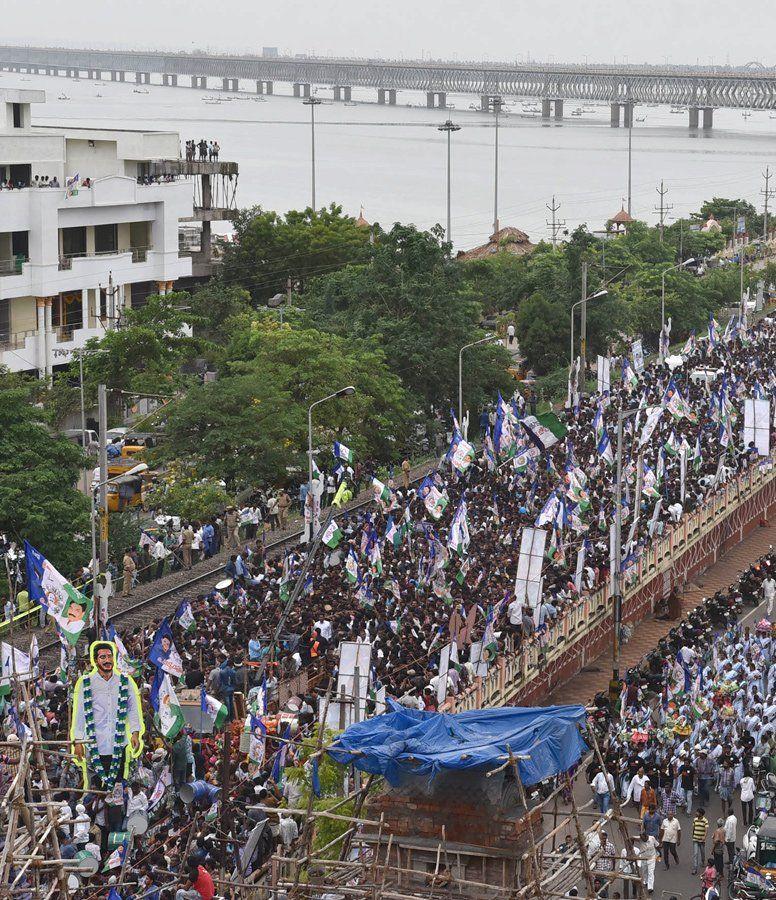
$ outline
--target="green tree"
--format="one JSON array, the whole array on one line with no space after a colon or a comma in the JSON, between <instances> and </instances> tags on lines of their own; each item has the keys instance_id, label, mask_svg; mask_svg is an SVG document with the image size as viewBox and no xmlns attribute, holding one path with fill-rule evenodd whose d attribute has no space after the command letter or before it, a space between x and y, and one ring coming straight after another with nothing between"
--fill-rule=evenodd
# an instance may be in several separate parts
<instances>
[{"instance_id":1,"label":"green tree","mask_svg":"<svg viewBox=\"0 0 776 900\"><path fill-rule=\"evenodd\" d=\"M148 508L161 507L168 514L175 515L187 520L196 520L212 517L221 512L231 501L231 497L221 483L211 478L201 478L195 469L188 465L174 462L167 469L148 494L147 503Z\"/></svg>"},{"instance_id":2,"label":"green tree","mask_svg":"<svg viewBox=\"0 0 776 900\"><path fill-rule=\"evenodd\" d=\"M237 240L226 248L220 275L226 284L239 286L249 291L255 303L263 303L278 292L285 292L289 278L302 290L309 278L367 258L369 247L370 230L357 226L353 217L343 215L341 206L334 205L318 210L290 211L284 216L257 207L240 212L233 222Z\"/></svg>"},{"instance_id":3,"label":"green tree","mask_svg":"<svg viewBox=\"0 0 776 900\"><path fill-rule=\"evenodd\" d=\"M345 336L350 340L369 340L380 346L391 369L425 409L436 405L445 408L457 397L458 349L485 335L479 326L482 311L475 292L465 280L462 267L447 258L447 247L438 231L422 232L411 226L395 225L389 233L378 232L371 260L316 279L302 297L306 323L310 326ZM481 347L467 358L465 390L468 402L475 407L494 395L497 389L510 387L506 370L511 358L500 346Z\"/></svg>"},{"instance_id":4,"label":"green tree","mask_svg":"<svg viewBox=\"0 0 776 900\"><path fill-rule=\"evenodd\" d=\"M0 531L19 541L27 539L65 573L70 573L90 555L85 538L89 528L89 500L74 487L86 459L75 444L50 433L45 424L42 409L31 404L31 391L0 372Z\"/></svg>"},{"instance_id":5,"label":"green tree","mask_svg":"<svg viewBox=\"0 0 776 900\"><path fill-rule=\"evenodd\" d=\"M166 440L158 452L163 459L190 456L198 475L223 478L229 487L282 482L288 478L287 466L306 472L307 410L309 404L349 384L356 387L355 395L329 403L316 414L315 441L321 447L341 437L362 457L392 458L405 440L411 420L411 407L399 379L389 371L383 353L370 342L350 341L333 334L279 324L272 315L260 314L240 319L218 381L194 388L167 409Z\"/></svg>"}]
</instances>

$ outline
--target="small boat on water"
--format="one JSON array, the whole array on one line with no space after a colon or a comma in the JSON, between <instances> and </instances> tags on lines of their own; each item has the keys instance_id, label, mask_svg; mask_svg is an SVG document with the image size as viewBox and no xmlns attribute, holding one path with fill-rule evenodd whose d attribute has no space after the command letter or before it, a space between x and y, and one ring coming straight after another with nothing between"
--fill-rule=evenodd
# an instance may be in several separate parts
<instances>
[{"instance_id":1,"label":"small boat on water","mask_svg":"<svg viewBox=\"0 0 776 900\"><path fill-rule=\"evenodd\" d=\"M577 108L573 110L572 109L571 115L574 117L580 117L584 114L581 108Z\"/></svg>"},{"instance_id":2,"label":"small boat on water","mask_svg":"<svg viewBox=\"0 0 776 900\"><path fill-rule=\"evenodd\" d=\"M680 107L674 107L670 109L671 114L681 114L685 112L685 109Z\"/></svg>"},{"instance_id":3,"label":"small boat on water","mask_svg":"<svg viewBox=\"0 0 776 900\"><path fill-rule=\"evenodd\" d=\"M63 101L68 101L72 98L64 94L60 94L57 98L58 100Z\"/></svg>"},{"instance_id":4,"label":"small boat on water","mask_svg":"<svg viewBox=\"0 0 776 900\"><path fill-rule=\"evenodd\" d=\"M742 117L746 119L750 117L751 117L751 111L747 110L743 110L742 113Z\"/></svg>"},{"instance_id":5,"label":"small boat on water","mask_svg":"<svg viewBox=\"0 0 776 900\"><path fill-rule=\"evenodd\" d=\"M645 122L647 117L645 116L641 116L643 117L635 117L635 122L637 123L641 123Z\"/></svg>"},{"instance_id":6,"label":"small boat on water","mask_svg":"<svg viewBox=\"0 0 776 900\"><path fill-rule=\"evenodd\" d=\"M141 89L135 88L134 90L133 88L133 93L140 94L149 94L149 91L146 89Z\"/></svg>"},{"instance_id":7,"label":"small boat on water","mask_svg":"<svg viewBox=\"0 0 776 900\"><path fill-rule=\"evenodd\" d=\"M343 105L349 107L353 107L357 106L357 102L350 100L352 101L344 101Z\"/></svg>"}]
</instances>

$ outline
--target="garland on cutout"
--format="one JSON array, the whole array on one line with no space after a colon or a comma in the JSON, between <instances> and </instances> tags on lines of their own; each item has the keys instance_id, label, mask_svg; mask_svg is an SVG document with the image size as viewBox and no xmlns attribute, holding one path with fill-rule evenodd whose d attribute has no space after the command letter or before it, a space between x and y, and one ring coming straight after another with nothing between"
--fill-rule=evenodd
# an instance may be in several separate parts
<instances>
[{"instance_id":1,"label":"garland on cutout","mask_svg":"<svg viewBox=\"0 0 776 900\"><path fill-rule=\"evenodd\" d=\"M103 786L105 790L110 791L114 788L119 775L126 745L126 723L128 712L129 679L125 674L120 676L116 723L113 741L113 749L111 762L107 775L102 775ZM83 680L83 697L88 751L92 770L99 774L104 772L97 745L91 685L91 676L86 676Z\"/></svg>"}]
</instances>

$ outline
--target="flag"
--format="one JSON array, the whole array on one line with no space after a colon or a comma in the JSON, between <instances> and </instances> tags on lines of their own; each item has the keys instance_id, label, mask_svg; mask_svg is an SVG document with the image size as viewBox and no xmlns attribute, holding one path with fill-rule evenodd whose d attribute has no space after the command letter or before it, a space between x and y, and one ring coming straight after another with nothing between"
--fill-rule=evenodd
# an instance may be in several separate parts
<instances>
[{"instance_id":1,"label":"flag","mask_svg":"<svg viewBox=\"0 0 776 900\"><path fill-rule=\"evenodd\" d=\"M663 396L663 405L671 414L676 419L695 419L695 414L692 410L679 389L676 385L673 378L671 378Z\"/></svg>"},{"instance_id":2,"label":"flag","mask_svg":"<svg viewBox=\"0 0 776 900\"><path fill-rule=\"evenodd\" d=\"M622 365L622 372L621 379L623 384L627 389L629 393L638 386L638 376L630 364L629 359L625 356L623 356Z\"/></svg>"},{"instance_id":3,"label":"flag","mask_svg":"<svg viewBox=\"0 0 776 900\"><path fill-rule=\"evenodd\" d=\"M259 765L263 764L266 752L266 736L267 730L261 718L258 716L251 714L249 718L250 738L248 753L248 757L251 762Z\"/></svg>"},{"instance_id":4,"label":"flag","mask_svg":"<svg viewBox=\"0 0 776 900\"><path fill-rule=\"evenodd\" d=\"M487 614L485 628L482 640L482 659L487 662L494 661L498 653L498 646L494 631L494 616L493 607L490 606Z\"/></svg>"},{"instance_id":5,"label":"flag","mask_svg":"<svg viewBox=\"0 0 776 900\"><path fill-rule=\"evenodd\" d=\"M554 414L540 418L533 416L527 416L519 421L527 436L537 447L541 451L546 450L558 442L559 436L565 435L565 429ZM562 431L562 435L557 432Z\"/></svg>"},{"instance_id":6,"label":"flag","mask_svg":"<svg viewBox=\"0 0 776 900\"><path fill-rule=\"evenodd\" d=\"M74 175L66 177L65 181L66 193L66 198L77 196L79 192L80 179L80 175L77 171Z\"/></svg>"},{"instance_id":7,"label":"flag","mask_svg":"<svg viewBox=\"0 0 776 900\"><path fill-rule=\"evenodd\" d=\"M645 446L650 439L664 411L664 406L655 406L647 409L647 413L646 420L639 438L639 448Z\"/></svg>"},{"instance_id":8,"label":"flag","mask_svg":"<svg viewBox=\"0 0 776 900\"><path fill-rule=\"evenodd\" d=\"M333 454L335 458L342 460L349 464L352 464L354 460L353 452L346 446L338 442L334 442L333 449Z\"/></svg>"},{"instance_id":9,"label":"flag","mask_svg":"<svg viewBox=\"0 0 776 900\"><path fill-rule=\"evenodd\" d=\"M669 456L677 456L679 449L679 443L673 430L663 446L665 451Z\"/></svg>"},{"instance_id":10,"label":"flag","mask_svg":"<svg viewBox=\"0 0 776 900\"><path fill-rule=\"evenodd\" d=\"M203 685L201 696L201 711L213 720L213 730L220 729L228 717L228 710L227 706L217 699L209 695L205 694ZM204 705L202 705L202 697L204 697Z\"/></svg>"},{"instance_id":11,"label":"flag","mask_svg":"<svg viewBox=\"0 0 776 900\"><path fill-rule=\"evenodd\" d=\"M535 527L539 528L554 521L556 517L560 504L560 500L555 491L548 498L535 521Z\"/></svg>"},{"instance_id":12,"label":"flag","mask_svg":"<svg viewBox=\"0 0 776 900\"><path fill-rule=\"evenodd\" d=\"M281 737L282 741L281 746L275 755L275 759L272 770L271 776L276 785L279 785L282 778L282 769L284 768L288 752L291 733L291 728L290 724L286 724L286 726Z\"/></svg>"},{"instance_id":13,"label":"flag","mask_svg":"<svg viewBox=\"0 0 776 900\"><path fill-rule=\"evenodd\" d=\"M659 340L659 352L661 359L665 359L669 352L670 346L670 336L672 325L671 317L668 317L661 329Z\"/></svg>"},{"instance_id":14,"label":"flag","mask_svg":"<svg viewBox=\"0 0 776 900\"><path fill-rule=\"evenodd\" d=\"M177 622L184 631L192 631L197 627L190 600L183 600L179 605L176 611L175 616Z\"/></svg>"},{"instance_id":15,"label":"flag","mask_svg":"<svg viewBox=\"0 0 776 900\"><path fill-rule=\"evenodd\" d=\"M29 681L33 679L34 675L33 669L29 655L3 641L0 645L0 697L8 696L12 689L12 679L14 675L21 681Z\"/></svg>"},{"instance_id":16,"label":"flag","mask_svg":"<svg viewBox=\"0 0 776 900\"><path fill-rule=\"evenodd\" d=\"M614 460L613 453L609 437L604 427L603 433L597 445L597 451L599 455L608 465L612 465Z\"/></svg>"},{"instance_id":17,"label":"flag","mask_svg":"<svg viewBox=\"0 0 776 900\"><path fill-rule=\"evenodd\" d=\"M29 596L34 603L39 603L54 620L61 630L69 644L75 645L88 623L93 606L93 600L81 593L59 573L57 569L37 550L26 539L24 543Z\"/></svg>"},{"instance_id":18,"label":"flag","mask_svg":"<svg viewBox=\"0 0 776 900\"><path fill-rule=\"evenodd\" d=\"M469 530L466 500L462 497L456 510L450 529L448 540L448 547L460 556L466 555L470 542L470 534Z\"/></svg>"},{"instance_id":19,"label":"flag","mask_svg":"<svg viewBox=\"0 0 776 900\"><path fill-rule=\"evenodd\" d=\"M162 799L166 790L172 783L172 778L171 771L169 766L164 766L149 798L148 807L149 811L155 807L158 802Z\"/></svg>"},{"instance_id":20,"label":"flag","mask_svg":"<svg viewBox=\"0 0 776 900\"><path fill-rule=\"evenodd\" d=\"M692 458L693 462L693 467L696 473L699 471L702 465L702 458L700 436L699 434L696 438L696 442L695 447Z\"/></svg>"},{"instance_id":21,"label":"flag","mask_svg":"<svg viewBox=\"0 0 776 900\"><path fill-rule=\"evenodd\" d=\"M400 547L402 540L402 528L396 526L393 517L389 514L386 525L385 540L389 543L396 549Z\"/></svg>"},{"instance_id":22,"label":"flag","mask_svg":"<svg viewBox=\"0 0 776 900\"><path fill-rule=\"evenodd\" d=\"M377 534L374 530L371 536L369 549L367 554L370 566L370 570L373 575L381 575L383 567L380 548Z\"/></svg>"},{"instance_id":23,"label":"flag","mask_svg":"<svg viewBox=\"0 0 776 900\"><path fill-rule=\"evenodd\" d=\"M174 644L172 631L168 621L165 617L155 632L154 639L148 654L148 660L154 665L175 677L180 677L183 673L183 665L182 660Z\"/></svg>"},{"instance_id":24,"label":"flag","mask_svg":"<svg viewBox=\"0 0 776 900\"><path fill-rule=\"evenodd\" d=\"M696 332L694 328L690 334L681 351L681 355L686 357L691 355L695 352L696 346Z\"/></svg>"},{"instance_id":25,"label":"flag","mask_svg":"<svg viewBox=\"0 0 776 900\"><path fill-rule=\"evenodd\" d=\"M449 501L445 493L441 493L428 475L422 483L418 491L418 496L422 499L427 510L434 519L439 519L447 506Z\"/></svg>"},{"instance_id":26,"label":"flag","mask_svg":"<svg viewBox=\"0 0 776 900\"><path fill-rule=\"evenodd\" d=\"M464 558L461 562L459 569L455 577L456 580L459 585L463 585L465 581L467 575L470 568L470 562L469 558Z\"/></svg>"},{"instance_id":27,"label":"flag","mask_svg":"<svg viewBox=\"0 0 776 900\"><path fill-rule=\"evenodd\" d=\"M718 323L711 313L709 315L709 322L708 337L709 347L711 348L715 347L718 342L719 323Z\"/></svg>"},{"instance_id":28,"label":"flag","mask_svg":"<svg viewBox=\"0 0 776 900\"><path fill-rule=\"evenodd\" d=\"M475 458L476 454L474 448L466 441L461 436L459 432L454 435L450 450L448 452L448 458L451 463L452 468L460 474L462 474L466 472Z\"/></svg>"},{"instance_id":29,"label":"flag","mask_svg":"<svg viewBox=\"0 0 776 900\"><path fill-rule=\"evenodd\" d=\"M286 554L283 560L281 576L279 583L279 597L281 601L285 603L288 599L290 594L289 586L292 576L290 569L289 554Z\"/></svg>"},{"instance_id":30,"label":"flag","mask_svg":"<svg viewBox=\"0 0 776 900\"><path fill-rule=\"evenodd\" d=\"M358 559L354 550L353 547L350 547L348 553L345 566L347 578L351 583L355 584L359 578Z\"/></svg>"},{"instance_id":31,"label":"flag","mask_svg":"<svg viewBox=\"0 0 776 900\"><path fill-rule=\"evenodd\" d=\"M331 549L335 549L339 544L342 538L342 533L336 520L332 519L325 531L322 538L323 543Z\"/></svg>"},{"instance_id":32,"label":"flag","mask_svg":"<svg viewBox=\"0 0 776 900\"><path fill-rule=\"evenodd\" d=\"M139 676L142 666L142 662L131 658L128 653L122 639L116 631L112 622L108 622L106 632L108 639L114 643L116 647L116 668L121 674L133 676L134 677Z\"/></svg>"},{"instance_id":33,"label":"flag","mask_svg":"<svg viewBox=\"0 0 776 900\"><path fill-rule=\"evenodd\" d=\"M311 763L311 785L313 793L316 798L320 798L322 794L319 772L319 761L317 756L314 756Z\"/></svg>"},{"instance_id":34,"label":"flag","mask_svg":"<svg viewBox=\"0 0 776 900\"><path fill-rule=\"evenodd\" d=\"M122 865L127 852L128 841L124 840L120 845L115 848L108 858L102 871L107 872L116 868L121 868Z\"/></svg>"},{"instance_id":35,"label":"flag","mask_svg":"<svg viewBox=\"0 0 776 900\"><path fill-rule=\"evenodd\" d=\"M390 505L392 498L392 492L385 484L375 477L372 480L372 486L374 493L374 498L376 502L382 502Z\"/></svg>"},{"instance_id":36,"label":"flag","mask_svg":"<svg viewBox=\"0 0 776 900\"><path fill-rule=\"evenodd\" d=\"M169 675L165 672L162 677L157 696L158 704L157 708L158 724L159 731L167 740L173 740L179 733L184 723L184 718Z\"/></svg>"}]
</instances>

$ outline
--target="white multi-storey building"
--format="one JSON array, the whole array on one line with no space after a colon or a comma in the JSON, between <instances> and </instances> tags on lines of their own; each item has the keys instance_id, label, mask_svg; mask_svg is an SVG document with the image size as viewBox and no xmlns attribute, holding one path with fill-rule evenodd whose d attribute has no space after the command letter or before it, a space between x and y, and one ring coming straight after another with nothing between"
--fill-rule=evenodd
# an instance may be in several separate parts
<instances>
[{"instance_id":1,"label":"white multi-storey building","mask_svg":"<svg viewBox=\"0 0 776 900\"><path fill-rule=\"evenodd\" d=\"M38 126L31 125L31 104L45 101L44 91L0 90L0 275L0 365L14 371L34 371L49 379L53 368L67 363L75 350L119 323L124 308L141 306L151 294L169 292L177 279L191 275L191 259L179 255L179 220L193 216L192 186L185 179L143 184L151 163L180 157L179 136L173 133ZM79 175L77 191L66 189L67 180Z\"/></svg>"}]
</instances>

